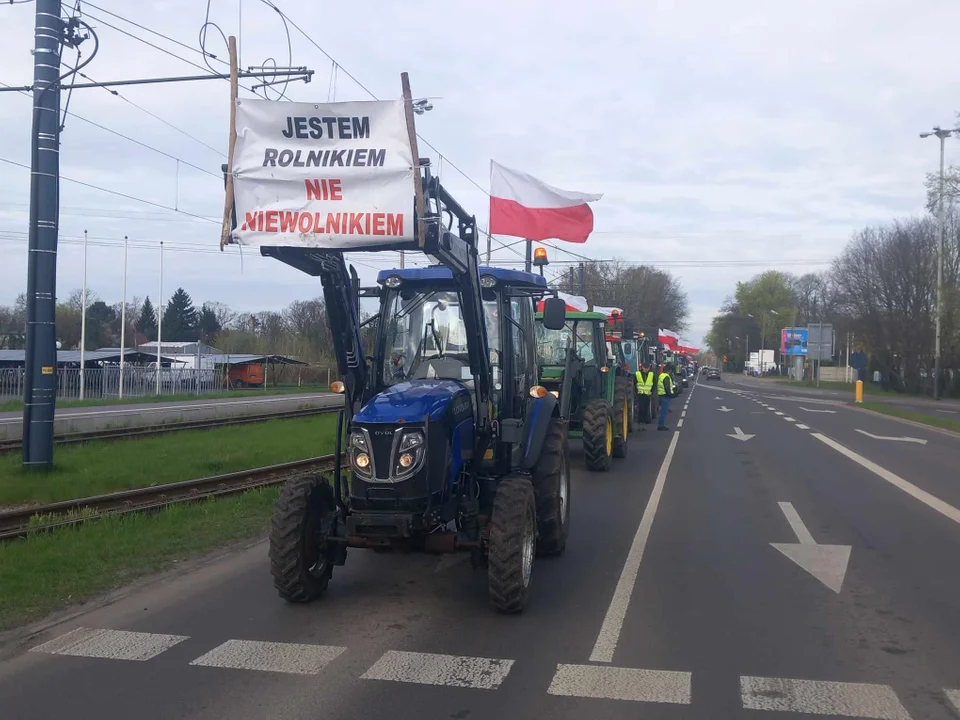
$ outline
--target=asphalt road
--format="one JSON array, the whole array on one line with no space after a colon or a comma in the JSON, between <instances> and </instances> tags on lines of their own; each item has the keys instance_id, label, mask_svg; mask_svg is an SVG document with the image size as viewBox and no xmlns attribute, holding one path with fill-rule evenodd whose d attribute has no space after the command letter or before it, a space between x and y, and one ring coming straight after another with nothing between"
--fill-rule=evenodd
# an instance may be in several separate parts
<instances>
[{"instance_id":1,"label":"asphalt road","mask_svg":"<svg viewBox=\"0 0 960 720\"><path fill-rule=\"evenodd\" d=\"M848 403L854 400L853 387L847 392L811 387L799 387L787 385L736 374L729 373L724 375L724 379L728 384L764 394L767 398L776 399L783 396L790 397L802 397L827 400L839 403ZM949 399L935 401L931 398L926 398L900 394L895 392L878 393L865 393L864 401L870 403L880 403L930 417L949 419L960 422L960 401Z\"/></svg>"},{"instance_id":2,"label":"asphalt road","mask_svg":"<svg viewBox=\"0 0 960 720\"><path fill-rule=\"evenodd\" d=\"M485 575L459 556L392 556L353 550L323 599L306 607L284 604L271 587L263 541L187 572L172 575L6 649L0 668L0 707L8 718L170 719L501 718L612 719L861 717L907 719L960 717L960 509L960 489L955 481L960 439L833 405L773 403L724 382L694 388L674 403L671 433L645 432L631 435L629 455L606 474L574 472L571 538L565 555L536 561L532 602L520 616L498 616L487 606ZM882 437L910 437L927 443L876 439L859 431Z\"/></svg>"},{"instance_id":3,"label":"asphalt road","mask_svg":"<svg viewBox=\"0 0 960 720\"><path fill-rule=\"evenodd\" d=\"M92 432L106 428L150 426L187 421L277 413L310 407L324 407L342 404L342 397L328 393L314 393L235 398L201 399L189 401L147 403L58 409L55 414L54 431L56 435L80 432ZM0 413L0 439L18 439L22 437L23 411Z\"/></svg>"}]
</instances>

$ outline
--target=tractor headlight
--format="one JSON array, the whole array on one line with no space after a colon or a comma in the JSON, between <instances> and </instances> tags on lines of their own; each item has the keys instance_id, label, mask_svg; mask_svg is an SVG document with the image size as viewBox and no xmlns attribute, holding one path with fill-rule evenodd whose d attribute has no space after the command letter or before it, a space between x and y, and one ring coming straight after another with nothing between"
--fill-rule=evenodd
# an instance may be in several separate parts
<instances>
[{"instance_id":1,"label":"tractor headlight","mask_svg":"<svg viewBox=\"0 0 960 720\"><path fill-rule=\"evenodd\" d=\"M372 478L372 465L369 448L366 436L363 432L354 431L350 434L348 443L350 464L353 469L361 478L368 479Z\"/></svg>"},{"instance_id":2,"label":"tractor headlight","mask_svg":"<svg viewBox=\"0 0 960 720\"><path fill-rule=\"evenodd\" d=\"M410 430L404 432L397 447L395 463L393 470L393 480L405 480L417 472L422 465L425 458L425 436L421 430Z\"/></svg>"}]
</instances>

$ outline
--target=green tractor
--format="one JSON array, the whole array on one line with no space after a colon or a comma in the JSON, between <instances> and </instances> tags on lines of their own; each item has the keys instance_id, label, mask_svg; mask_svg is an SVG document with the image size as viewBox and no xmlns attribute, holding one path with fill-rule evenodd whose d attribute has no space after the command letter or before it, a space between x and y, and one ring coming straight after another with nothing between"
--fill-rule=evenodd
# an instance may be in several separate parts
<instances>
[{"instance_id":1,"label":"green tractor","mask_svg":"<svg viewBox=\"0 0 960 720\"><path fill-rule=\"evenodd\" d=\"M569 437L581 439L587 468L591 470L608 471L613 457L626 457L631 411L631 381L622 362L622 354L609 352L605 328L607 317L600 312L575 312L568 309L564 329L548 330L541 321L543 315L537 314L537 344L542 386L559 398L557 413L568 422Z\"/></svg>"}]
</instances>

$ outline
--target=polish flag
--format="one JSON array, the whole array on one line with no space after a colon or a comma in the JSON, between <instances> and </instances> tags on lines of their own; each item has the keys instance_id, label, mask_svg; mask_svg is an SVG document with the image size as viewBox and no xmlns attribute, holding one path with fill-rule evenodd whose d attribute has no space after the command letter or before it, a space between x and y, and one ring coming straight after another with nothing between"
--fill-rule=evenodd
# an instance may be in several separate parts
<instances>
[{"instance_id":1,"label":"polish flag","mask_svg":"<svg viewBox=\"0 0 960 720\"><path fill-rule=\"evenodd\" d=\"M615 313L619 316L623 316L624 312L622 308L614 306L607 307L594 305L594 312L602 313L610 317Z\"/></svg>"},{"instance_id":2,"label":"polish flag","mask_svg":"<svg viewBox=\"0 0 960 720\"><path fill-rule=\"evenodd\" d=\"M593 213L587 203L599 200L603 195L563 190L553 187L530 175L503 166L491 160L491 179L489 233L508 235L537 241L555 239L578 243L584 243L594 228Z\"/></svg>"},{"instance_id":3,"label":"polish flag","mask_svg":"<svg viewBox=\"0 0 960 720\"><path fill-rule=\"evenodd\" d=\"M676 332L666 329L659 329L658 336L658 341L663 344L675 349L679 343L680 337Z\"/></svg>"},{"instance_id":4,"label":"polish flag","mask_svg":"<svg viewBox=\"0 0 960 720\"><path fill-rule=\"evenodd\" d=\"M556 296L564 301L568 312L586 312L588 309L588 303L585 297L571 295L558 291ZM543 312L544 301L540 300L537 305L537 312Z\"/></svg>"}]
</instances>

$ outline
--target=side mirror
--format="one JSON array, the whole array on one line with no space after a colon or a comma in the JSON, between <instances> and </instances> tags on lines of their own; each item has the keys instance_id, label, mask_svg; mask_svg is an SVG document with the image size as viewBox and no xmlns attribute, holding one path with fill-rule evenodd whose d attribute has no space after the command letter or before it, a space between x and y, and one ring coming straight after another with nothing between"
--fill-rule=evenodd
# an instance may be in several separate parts
<instances>
[{"instance_id":1,"label":"side mirror","mask_svg":"<svg viewBox=\"0 0 960 720\"><path fill-rule=\"evenodd\" d=\"M560 330L565 326L566 312L566 303L561 298L555 297L548 297L544 299L543 316L543 326L551 330Z\"/></svg>"}]
</instances>

